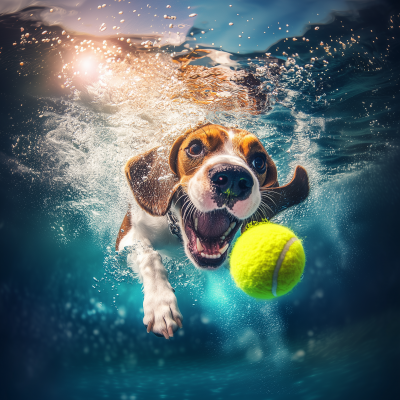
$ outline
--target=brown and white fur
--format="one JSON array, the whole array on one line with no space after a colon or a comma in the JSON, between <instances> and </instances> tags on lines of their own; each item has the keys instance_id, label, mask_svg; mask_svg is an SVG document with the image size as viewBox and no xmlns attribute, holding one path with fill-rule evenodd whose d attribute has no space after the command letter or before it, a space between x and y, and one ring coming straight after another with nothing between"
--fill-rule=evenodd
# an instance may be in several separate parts
<instances>
[{"instance_id":1,"label":"brown and white fur","mask_svg":"<svg viewBox=\"0 0 400 400\"><path fill-rule=\"evenodd\" d=\"M167 272L162 262L162 256L173 258L185 254L197 268L213 270L224 264L232 241L238 230L251 220L270 219L279 212L302 201L307 197L309 190L307 173L303 167L296 167L292 181L285 186L279 187L275 165L256 136L244 130L208 124L186 132L175 140L171 148L159 147L130 159L125 166L126 176L140 210L134 212L128 211L123 221L116 243L117 251L140 242L140 249L130 253L128 261L143 283L144 299L144 323L149 331L168 339L178 327L182 327L182 318L174 291L168 281ZM171 212L180 229L181 240L170 231Z\"/></svg>"}]
</instances>

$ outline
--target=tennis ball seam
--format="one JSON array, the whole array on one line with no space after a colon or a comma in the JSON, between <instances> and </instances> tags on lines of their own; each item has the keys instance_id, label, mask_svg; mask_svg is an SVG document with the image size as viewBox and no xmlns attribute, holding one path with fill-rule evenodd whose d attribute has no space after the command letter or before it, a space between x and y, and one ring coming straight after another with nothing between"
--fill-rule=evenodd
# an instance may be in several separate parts
<instances>
[{"instance_id":1,"label":"tennis ball seam","mask_svg":"<svg viewBox=\"0 0 400 400\"><path fill-rule=\"evenodd\" d=\"M278 297L277 296L278 278L279 272L284 261L286 255L290 248L292 244L298 240L298 238L296 237L292 237L285 245L278 259L274 269L272 285L272 290L271 290L274 297Z\"/></svg>"}]
</instances>

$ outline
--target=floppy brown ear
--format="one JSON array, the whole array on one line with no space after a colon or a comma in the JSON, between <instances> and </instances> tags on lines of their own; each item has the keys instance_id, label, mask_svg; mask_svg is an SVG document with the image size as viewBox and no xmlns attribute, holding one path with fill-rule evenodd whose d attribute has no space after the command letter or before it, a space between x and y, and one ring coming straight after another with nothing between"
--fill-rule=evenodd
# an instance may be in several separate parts
<instances>
[{"instance_id":1,"label":"floppy brown ear","mask_svg":"<svg viewBox=\"0 0 400 400\"><path fill-rule=\"evenodd\" d=\"M292 180L287 184L280 187L264 186L260 188L262 200L262 204L255 215L256 219L251 218L252 221L256 220L260 221L265 218L269 220L281 211L282 211L292 206L300 203L307 198L309 191L309 183L306 170L300 166L296 166Z\"/></svg>"},{"instance_id":2,"label":"floppy brown ear","mask_svg":"<svg viewBox=\"0 0 400 400\"><path fill-rule=\"evenodd\" d=\"M161 147L157 147L143 154L131 158L127 163L125 167L125 173L136 200L140 207L153 216L162 216L166 214L170 207L173 195L179 186L179 178L170 170L168 162L169 160L169 153L167 148Z\"/></svg>"},{"instance_id":3,"label":"floppy brown ear","mask_svg":"<svg viewBox=\"0 0 400 400\"><path fill-rule=\"evenodd\" d=\"M270 187L274 187L279 186L279 184L277 178L277 169L274 162L273 161L267 153L267 160L266 158L267 168L267 175L262 187L265 188Z\"/></svg>"}]
</instances>

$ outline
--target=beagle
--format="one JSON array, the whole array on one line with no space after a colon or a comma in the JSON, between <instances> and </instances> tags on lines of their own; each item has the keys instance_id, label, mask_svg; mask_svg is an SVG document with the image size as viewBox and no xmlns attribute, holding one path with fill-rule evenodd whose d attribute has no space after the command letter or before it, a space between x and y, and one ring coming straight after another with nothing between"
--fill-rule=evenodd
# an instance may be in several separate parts
<instances>
[{"instance_id":1,"label":"beagle","mask_svg":"<svg viewBox=\"0 0 400 400\"><path fill-rule=\"evenodd\" d=\"M303 167L297 165L292 180L286 185L279 188L276 166L256 136L244 130L212 124L207 124L187 131L175 140L171 148L158 147L130 159L125 166L125 174L139 208L134 212L130 209L123 220L116 243L116 250L120 251L127 246L135 246L135 250L129 253L128 261L143 284L144 298L144 323L147 327L147 331L166 338L172 337L175 330L182 326L182 318L174 291L168 281L167 272L162 262L162 256L177 257L180 248L197 268L213 270L224 264L232 241L239 229L252 220L270 219L279 212L302 201L307 197L309 190L307 173Z\"/></svg>"}]
</instances>

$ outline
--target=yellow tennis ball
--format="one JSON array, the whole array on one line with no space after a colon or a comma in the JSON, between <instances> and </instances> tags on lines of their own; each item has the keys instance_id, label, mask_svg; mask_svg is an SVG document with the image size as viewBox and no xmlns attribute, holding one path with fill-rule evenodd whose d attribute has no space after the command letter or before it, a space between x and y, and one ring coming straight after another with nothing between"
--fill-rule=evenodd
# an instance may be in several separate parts
<instances>
[{"instance_id":1,"label":"yellow tennis ball","mask_svg":"<svg viewBox=\"0 0 400 400\"><path fill-rule=\"evenodd\" d=\"M262 222L248 225L247 229L236 242L230 256L230 272L237 286L247 294L258 299L272 299L283 295L291 291L300 280L305 266L305 254L301 242L290 229L270 222Z\"/></svg>"}]
</instances>

